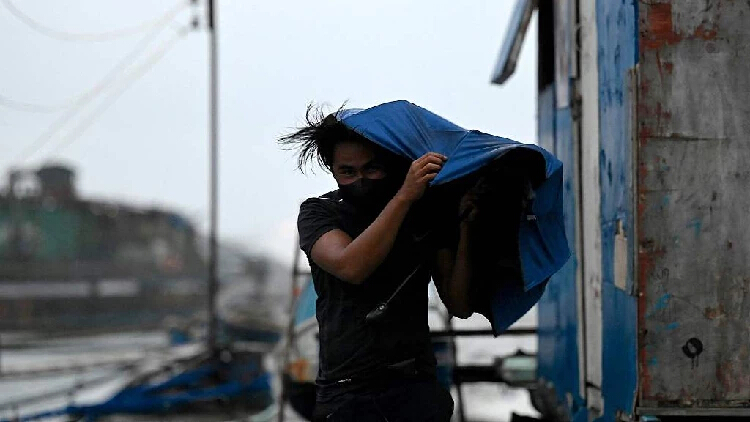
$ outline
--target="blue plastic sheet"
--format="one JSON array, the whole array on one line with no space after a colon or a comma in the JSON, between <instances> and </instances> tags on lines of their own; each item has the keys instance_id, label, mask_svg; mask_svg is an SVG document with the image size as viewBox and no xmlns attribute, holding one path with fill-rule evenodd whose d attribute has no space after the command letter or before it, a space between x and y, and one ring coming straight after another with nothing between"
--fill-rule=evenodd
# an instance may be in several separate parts
<instances>
[{"instance_id":1,"label":"blue plastic sheet","mask_svg":"<svg viewBox=\"0 0 750 422\"><path fill-rule=\"evenodd\" d=\"M94 422L107 415L124 414L156 414L179 410L185 406L198 403L241 398L248 400L251 395L260 393L271 394L271 375L265 371L250 380L241 380L239 375L219 383L211 382L219 372L226 372L231 369L257 370L255 364L249 364L244 367L233 367L223 364L206 364L198 368L181 373L160 383L137 385L123 388L111 398L98 404L86 405L72 405L14 419L0 419L0 422L27 422L43 420L53 417L68 415L76 417L87 422ZM176 388L181 391L169 391Z\"/></svg>"},{"instance_id":2,"label":"blue plastic sheet","mask_svg":"<svg viewBox=\"0 0 750 422\"><path fill-rule=\"evenodd\" d=\"M532 214L521 219L519 226L519 252L523 276L523 288L497 287L490 301L491 315L485 315L491 322L496 334L503 331L524 314L539 300L550 277L562 267L570 256L563 220L562 195L562 162L545 150L535 145L524 144L505 138L463 128L427 110L406 101L396 101L365 109L346 109L338 112L337 117L344 125L389 151L412 160L432 151L446 155L449 159L432 183L438 185L472 174L509 151L519 148L531 150L541 155L546 163L546 178L534 191L535 197L532 207Z\"/></svg>"},{"instance_id":3,"label":"blue plastic sheet","mask_svg":"<svg viewBox=\"0 0 750 422\"><path fill-rule=\"evenodd\" d=\"M311 279L306 282L306 284L298 299L294 314L294 323L295 327L299 327L316 317L316 308L317 294Z\"/></svg>"}]
</instances>

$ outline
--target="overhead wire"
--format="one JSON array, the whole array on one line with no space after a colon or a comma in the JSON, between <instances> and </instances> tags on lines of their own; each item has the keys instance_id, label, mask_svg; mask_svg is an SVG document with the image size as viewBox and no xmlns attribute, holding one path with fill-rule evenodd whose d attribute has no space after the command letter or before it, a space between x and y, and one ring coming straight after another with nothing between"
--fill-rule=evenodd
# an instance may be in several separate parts
<instances>
[{"instance_id":1,"label":"overhead wire","mask_svg":"<svg viewBox=\"0 0 750 422\"><path fill-rule=\"evenodd\" d=\"M67 101L62 105L57 105L53 106L37 104L14 100L0 93L0 104L4 107L20 111L40 113L51 113L59 111L70 106L69 101Z\"/></svg>"},{"instance_id":2,"label":"overhead wire","mask_svg":"<svg viewBox=\"0 0 750 422\"><path fill-rule=\"evenodd\" d=\"M53 150L51 154L56 154L68 147L82 135L88 127L122 95L135 82L142 77L158 63L176 44L180 39L190 32L190 27L185 27L168 40L143 63L134 69L128 74L126 79L121 82L118 89L105 97L98 107L68 133Z\"/></svg>"},{"instance_id":3,"label":"overhead wire","mask_svg":"<svg viewBox=\"0 0 750 422\"><path fill-rule=\"evenodd\" d=\"M125 70L146 50L151 43L171 22L166 22L160 26L156 27L148 34L109 71L99 82L86 92L78 97L66 111L51 124L47 128L47 129L30 144L15 156L14 161L24 161L51 140L52 136L58 132L86 106L100 94L108 88L120 78Z\"/></svg>"},{"instance_id":4,"label":"overhead wire","mask_svg":"<svg viewBox=\"0 0 750 422\"><path fill-rule=\"evenodd\" d=\"M10 0L1 0L6 9L16 18L32 29L51 38L66 41L102 42L113 40L137 34L150 28L171 20L184 8L189 5L189 1L181 0L164 14L148 21L132 26L104 32L94 33L74 33L63 31L49 27L37 21L18 9L14 3Z\"/></svg>"},{"instance_id":5,"label":"overhead wire","mask_svg":"<svg viewBox=\"0 0 750 422\"><path fill-rule=\"evenodd\" d=\"M74 107L100 92L109 81L132 62L132 60L145 50L154 38L166 28L183 9L183 4L188 4L183 0L178 6L170 10L161 17L157 19L155 24L150 26L150 32L136 44L135 48L120 60L101 81L87 91L79 94L57 105L45 105L15 100L0 93L0 105L9 108L20 111L40 113L53 113ZM1 0L6 4L10 0Z\"/></svg>"}]
</instances>

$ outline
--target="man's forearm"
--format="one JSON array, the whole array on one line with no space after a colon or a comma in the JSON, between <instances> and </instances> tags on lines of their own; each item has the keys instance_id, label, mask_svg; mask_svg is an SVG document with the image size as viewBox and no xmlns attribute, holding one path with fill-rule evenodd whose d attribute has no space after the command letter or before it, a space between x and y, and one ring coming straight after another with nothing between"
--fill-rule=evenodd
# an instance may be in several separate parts
<instances>
[{"instance_id":1,"label":"man's forearm","mask_svg":"<svg viewBox=\"0 0 750 422\"><path fill-rule=\"evenodd\" d=\"M357 284L362 282L373 273L378 266L383 262L393 246L401 225L412 203L397 194L386 206L374 221L342 251L339 261L344 264L341 272L348 281Z\"/></svg>"},{"instance_id":2,"label":"man's forearm","mask_svg":"<svg viewBox=\"0 0 750 422\"><path fill-rule=\"evenodd\" d=\"M455 256L455 259L450 276L447 281L448 284L445 288L450 304L448 304L450 313L461 318L468 318L471 314L469 295L469 289L471 277L471 268L469 244L469 234L470 228L468 222L462 222L460 226L460 234Z\"/></svg>"}]
</instances>

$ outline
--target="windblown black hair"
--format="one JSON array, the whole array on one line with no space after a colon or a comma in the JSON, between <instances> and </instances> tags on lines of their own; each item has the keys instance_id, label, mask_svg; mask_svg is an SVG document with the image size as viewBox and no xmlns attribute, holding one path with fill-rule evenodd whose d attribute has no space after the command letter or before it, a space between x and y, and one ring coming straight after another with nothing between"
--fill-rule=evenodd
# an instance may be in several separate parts
<instances>
[{"instance_id":1,"label":"windblown black hair","mask_svg":"<svg viewBox=\"0 0 750 422\"><path fill-rule=\"evenodd\" d=\"M298 156L297 168L303 173L308 165L316 163L326 171L331 171L333 160L333 153L335 145L342 141L354 141L369 142L367 139L347 127L336 118L336 114L346 106L342 105L335 113L326 114L321 106L311 103L307 107L304 126L300 127L294 132L283 136L278 139L278 143L290 150L297 150Z\"/></svg>"}]
</instances>

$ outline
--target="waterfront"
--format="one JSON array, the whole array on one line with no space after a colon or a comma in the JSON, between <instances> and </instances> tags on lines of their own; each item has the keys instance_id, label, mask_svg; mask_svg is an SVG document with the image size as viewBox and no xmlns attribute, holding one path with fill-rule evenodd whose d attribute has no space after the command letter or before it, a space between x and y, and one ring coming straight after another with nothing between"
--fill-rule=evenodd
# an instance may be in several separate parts
<instances>
[{"instance_id":1,"label":"waterfront","mask_svg":"<svg viewBox=\"0 0 750 422\"><path fill-rule=\"evenodd\" d=\"M23 335L6 333L2 335L3 347L0 357L0 367L4 374L0 379L0 404L53 391L69 390L78 385L92 384L92 388L81 388L77 394L45 400L8 409L0 409L0 418L12 417L15 411L25 414L64 406L71 403L82 404L105 400L125 384L132 373L132 362L137 361L142 365L156 365L171 353L166 332L160 331L103 334L98 336L45 339L30 333ZM522 414L536 414L531 405L526 391L493 384L471 384L462 386L466 405L466 416L471 421L506 421L512 411ZM510 354L519 349L529 352L536 352L536 341L533 337L481 338L458 339L458 359L461 364L489 364L496 356ZM20 377L12 374L24 370L51 368L56 365L71 367L82 363L101 364L98 368L85 371L60 372L36 377ZM477 316L464 321L459 320L455 324L456 328L487 328L486 322ZM518 326L528 327L536 323L533 311L519 322ZM188 420L248 420L242 418L234 419L218 415L213 418L197 417ZM275 356L269 355L265 363L269 369L276 369ZM287 421L299 421L292 411L287 411ZM157 417L136 419L161 421L166 419ZM180 353L190 353L193 346L188 346ZM132 418L120 417L115 420L135 420ZM65 421L61 417L50 421ZM278 380L275 386L278 392Z\"/></svg>"}]
</instances>

